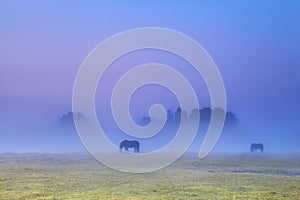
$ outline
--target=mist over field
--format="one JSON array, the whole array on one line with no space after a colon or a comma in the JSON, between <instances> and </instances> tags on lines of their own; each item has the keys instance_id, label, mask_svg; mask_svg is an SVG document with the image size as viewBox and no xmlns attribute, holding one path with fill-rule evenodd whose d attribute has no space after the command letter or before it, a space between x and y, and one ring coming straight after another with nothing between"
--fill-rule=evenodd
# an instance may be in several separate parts
<instances>
[{"instance_id":1,"label":"mist over field","mask_svg":"<svg viewBox=\"0 0 300 200\"><path fill-rule=\"evenodd\" d=\"M124 200L141 199L145 200L164 199L300 199L300 11L300 0L207 1L195 0L186 1L172 0L139 1L135 0L84 1L68 0L61 1L47 0L0 0L0 199L120 199Z\"/></svg>"},{"instance_id":2,"label":"mist over field","mask_svg":"<svg viewBox=\"0 0 300 200\"><path fill-rule=\"evenodd\" d=\"M5 122L0 133L5 134L2 139L2 143L0 148L1 152L14 152L18 153L27 152L70 153L86 152L84 145L81 142L73 122L72 113L65 114L65 118L54 119L47 124L43 121L38 119L31 124L34 121L26 122L11 123L15 120ZM242 127L241 123L242 119L237 119L237 124L231 126L230 122L225 122L224 128L220 137L212 152L239 153L245 153L250 151L250 144L256 142L263 143L265 147L265 152L270 153L292 153L299 152L299 145L298 147L299 136L288 130L281 130L276 128L270 129L262 129L259 131L249 131ZM175 122L171 124L167 123L161 132L157 135L153 137L145 139L138 139L124 134L114 123L108 124L106 123L103 127L106 132L112 134L107 136L113 141L116 146L124 139L136 139L141 143L141 152L150 152L163 147L174 137L177 131L179 122ZM203 123L200 119L199 129L193 143L187 151L198 152L208 127L209 120L201 119L205 121ZM138 124L143 125L142 117Z\"/></svg>"},{"instance_id":3,"label":"mist over field","mask_svg":"<svg viewBox=\"0 0 300 200\"><path fill-rule=\"evenodd\" d=\"M186 3L153 1L147 5L137 1L115 4L96 2L90 3L45 1L41 2L35 1L0 1L0 20L1 26L0 45L0 152L46 152L51 153L74 152L86 152L85 148L81 142L68 113L72 111L72 92L76 74L85 57L96 45L112 35L128 29L149 26L165 27L179 31L191 37L204 47L217 65L223 79L227 97L227 111L233 114L237 121L235 125L227 123L213 152L221 152L240 153L249 152L251 143L264 143L266 153L287 153L300 152L300 129L299 125L300 79L299 56L300 48L299 1L275 2L241 2L237 1L233 4L191 1ZM100 124L115 145L124 139L135 139L123 133L116 125L111 112L110 101L112 90L118 79L127 71L133 67L145 63L162 63L172 67L185 76L193 87L199 102L199 109L211 108L210 95L202 78L185 59L170 53L158 50L146 49L128 53L114 61L99 82L95 98L97 116ZM148 116L148 111L151 105L159 103L174 114L179 105L175 96L166 88L155 85L150 85L137 89L129 103L129 111L134 122L141 125ZM160 134L150 139L140 139L142 152L152 151L165 145L174 135L178 127L178 121L170 125L166 125ZM196 137L189 150L197 152L202 144L208 124L207 118L200 116L200 126ZM187 115L191 114L192 110L188 110ZM171 81L173 77L165 77Z\"/></svg>"}]
</instances>

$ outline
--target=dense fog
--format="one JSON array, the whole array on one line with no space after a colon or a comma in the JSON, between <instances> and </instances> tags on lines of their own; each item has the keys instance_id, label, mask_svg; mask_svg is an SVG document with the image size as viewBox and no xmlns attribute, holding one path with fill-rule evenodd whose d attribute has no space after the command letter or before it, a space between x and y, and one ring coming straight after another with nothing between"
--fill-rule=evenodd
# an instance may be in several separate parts
<instances>
[{"instance_id":1,"label":"dense fog","mask_svg":"<svg viewBox=\"0 0 300 200\"><path fill-rule=\"evenodd\" d=\"M230 6L225 3L216 4L208 2L189 2L185 3L173 2L171 7L161 6L161 1L154 1L146 5L140 3L129 2L117 7L105 2L101 5L83 4L79 5L53 1L39 2L27 1L21 2L1 1L0 6L0 118L0 152L86 152L74 125L72 109L72 99L73 85L78 71L84 59L95 46L110 36L129 29L148 26L155 26L173 29L188 35L204 47L216 64L223 79L227 98L226 118L224 128L213 152L245 153L250 151L251 143L263 143L265 153L283 153L300 152L300 128L299 123L300 103L300 51L299 2L294 1L275 3L270 7L268 2L260 2L260 6L247 2L238 1ZM147 49L128 53L114 61L99 82L95 95L95 111L100 125L117 149L121 140L139 140L142 152L152 152L162 147L175 136L180 120L174 116L180 104L178 99L168 88L153 84L138 88L128 103L128 109L133 120L137 125L146 126L150 121L148 111L153 104L160 104L164 106L166 114L170 114L165 125L160 133L148 139L143 139L127 136L115 123L111 110L111 96L114 86L122 75L134 67L146 63L160 63L171 66L186 78L191 84L198 99L199 107L185 110L184 114L191 124L193 109L200 111L200 123L196 137L188 151L197 152L202 144L209 122L209 110L219 108L212 108L209 92L203 79L195 70L191 64L179 56L160 50ZM80 117L88 123L89 117L79 111L73 111ZM182 86L175 81L174 86L180 88ZM173 81L172 77L166 76L166 80Z\"/></svg>"}]
</instances>

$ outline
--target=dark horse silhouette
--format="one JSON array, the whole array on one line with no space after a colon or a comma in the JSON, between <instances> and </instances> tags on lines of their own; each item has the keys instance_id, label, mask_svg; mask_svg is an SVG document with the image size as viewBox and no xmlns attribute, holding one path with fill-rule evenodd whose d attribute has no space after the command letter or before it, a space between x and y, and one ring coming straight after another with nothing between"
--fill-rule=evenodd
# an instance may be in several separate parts
<instances>
[{"instance_id":1,"label":"dark horse silhouette","mask_svg":"<svg viewBox=\"0 0 300 200\"><path fill-rule=\"evenodd\" d=\"M139 152L140 145L138 141L132 140L134 141L123 140L120 144L119 149L120 147L120 151L122 151L124 147L125 151L129 151L128 148L134 148L134 152L136 153L140 153Z\"/></svg>"},{"instance_id":2,"label":"dark horse silhouette","mask_svg":"<svg viewBox=\"0 0 300 200\"><path fill-rule=\"evenodd\" d=\"M257 143L252 143L250 147L250 151L253 152L257 152L258 151L263 152L264 151L264 147L263 144L259 143L255 144Z\"/></svg>"}]
</instances>

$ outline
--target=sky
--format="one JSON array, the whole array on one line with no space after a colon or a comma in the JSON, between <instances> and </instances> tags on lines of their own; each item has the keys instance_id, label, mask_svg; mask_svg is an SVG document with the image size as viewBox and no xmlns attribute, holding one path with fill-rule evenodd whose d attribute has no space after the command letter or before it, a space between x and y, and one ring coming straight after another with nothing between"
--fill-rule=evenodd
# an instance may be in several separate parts
<instances>
[{"instance_id":1,"label":"sky","mask_svg":"<svg viewBox=\"0 0 300 200\"><path fill-rule=\"evenodd\" d=\"M238 151L247 151L250 142L263 142L268 152L300 152L300 116L300 24L299 1L163 1L154 0L150 2L134 1L27 1L1 0L0 5L0 89L0 152L26 152L30 151L45 152L78 151L78 146L82 146L76 135L71 141L62 131L57 131L57 124L60 117L72 109L72 93L75 77L84 59L95 46L114 34L130 29L144 27L162 27L179 31L191 37L204 47L218 67L223 79L227 96L227 109L235 114L239 120L239 131L232 137L221 136L220 145L215 148L225 152L232 142L240 143ZM99 121L106 118L107 106L109 99L109 90L124 70L138 64L154 61L170 65L184 74L191 82L197 95L201 107L210 106L209 96L203 80L188 69L189 64L173 55L158 51L144 51L130 53L116 61L100 82L96 96ZM138 90L130 105L133 118L137 120L143 116L150 104L158 101L175 111L177 101L166 89L148 87L151 98L143 96Z\"/></svg>"}]
</instances>

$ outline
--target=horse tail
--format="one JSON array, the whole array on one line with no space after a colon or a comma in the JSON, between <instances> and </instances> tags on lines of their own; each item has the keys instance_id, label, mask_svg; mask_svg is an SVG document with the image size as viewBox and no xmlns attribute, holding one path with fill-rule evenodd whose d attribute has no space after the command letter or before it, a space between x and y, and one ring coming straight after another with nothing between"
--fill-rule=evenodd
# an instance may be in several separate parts
<instances>
[{"instance_id":1,"label":"horse tail","mask_svg":"<svg viewBox=\"0 0 300 200\"><path fill-rule=\"evenodd\" d=\"M254 145L256 144L252 143L250 147L250 151L253 152L254 150Z\"/></svg>"},{"instance_id":2,"label":"horse tail","mask_svg":"<svg viewBox=\"0 0 300 200\"><path fill-rule=\"evenodd\" d=\"M123 142L121 142L119 146L119 150L121 151L124 145L123 146Z\"/></svg>"},{"instance_id":3,"label":"horse tail","mask_svg":"<svg viewBox=\"0 0 300 200\"><path fill-rule=\"evenodd\" d=\"M137 141L137 153L139 153L140 149L140 145Z\"/></svg>"}]
</instances>

